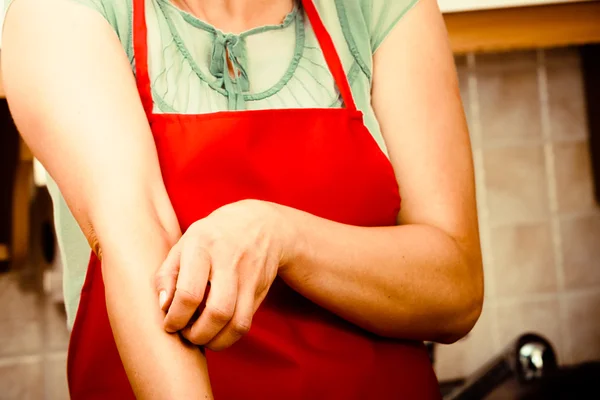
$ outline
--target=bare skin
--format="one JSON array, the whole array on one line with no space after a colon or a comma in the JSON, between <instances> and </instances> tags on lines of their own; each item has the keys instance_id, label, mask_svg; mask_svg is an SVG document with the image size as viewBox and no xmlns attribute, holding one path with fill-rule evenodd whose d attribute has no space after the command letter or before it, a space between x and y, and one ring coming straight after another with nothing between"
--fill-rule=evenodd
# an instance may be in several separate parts
<instances>
[{"instance_id":1,"label":"bare skin","mask_svg":"<svg viewBox=\"0 0 600 400\"><path fill-rule=\"evenodd\" d=\"M292 9L294 5L294 0L174 0L171 2L180 8L205 21L225 32L238 34L258 26L273 25L280 24L284 18Z\"/></svg>"},{"instance_id":2,"label":"bare skin","mask_svg":"<svg viewBox=\"0 0 600 400\"><path fill-rule=\"evenodd\" d=\"M372 103L380 124L403 196L403 207L397 227L360 228L334 223L299 211L267 203L248 201L224 207L206 220L199 221L182 237L161 177L156 152L128 63L118 39L105 20L91 11L66 0L17 0L7 16L3 42L2 65L7 95L17 126L34 153L52 175L92 246L102 254L109 315L120 354L137 397L143 399L212 397L203 353L169 332L182 329L201 300L210 274L220 274L207 299L213 311L182 333L193 341L219 349L229 347L249 329L255 311L277 273L299 293L356 324L383 336L451 342L465 335L473 326L481 312L483 285L470 146L453 63L442 18L434 0L422 0L403 19L374 56ZM258 25L278 23L291 7L291 0L182 0L176 3L226 31L239 32ZM198 249L253 256L211 265L196 257L183 257ZM222 226L228 239L211 248L206 226ZM263 217L243 220L251 235L239 236L234 231L249 210ZM160 292L166 292L163 308L168 311L166 318L158 303ZM179 287L189 295L178 300Z\"/></svg>"}]
</instances>

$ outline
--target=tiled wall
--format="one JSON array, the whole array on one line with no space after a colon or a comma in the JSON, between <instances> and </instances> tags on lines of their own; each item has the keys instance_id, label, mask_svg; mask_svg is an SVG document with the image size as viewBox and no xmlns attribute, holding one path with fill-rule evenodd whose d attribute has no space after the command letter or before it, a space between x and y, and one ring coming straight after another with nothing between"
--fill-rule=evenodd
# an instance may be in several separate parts
<instances>
[{"instance_id":1,"label":"tiled wall","mask_svg":"<svg viewBox=\"0 0 600 400\"><path fill-rule=\"evenodd\" d=\"M41 227L50 214L48 193L38 191L32 203L32 226L39 227L31 232L32 243L40 243L39 247L33 245L28 264L10 273L0 274L0 400L68 400L68 393L66 379L66 352L68 345L69 334L66 328L64 305L56 303L56 296L47 296L43 293L51 293L50 289L56 285L52 275L47 273L54 267L47 264L42 249Z\"/></svg>"},{"instance_id":2,"label":"tiled wall","mask_svg":"<svg viewBox=\"0 0 600 400\"><path fill-rule=\"evenodd\" d=\"M51 302L42 294L40 278L26 270L25 273L0 274L0 400L68 400L66 384L66 351L68 344L68 334L65 324L65 316L60 305Z\"/></svg>"},{"instance_id":3,"label":"tiled wall","mask_svg":"<svg viewBox=\"0 0 600 400\"><path fill-rule=\"evenodd\" d=\"M437 348L437 368L440 380L467 376L517 336L526 331L536 331L548 337L557 348L562 362L571 363L600 358L600 319L596 310L600 310L600 210L594 205L579 60L575 50L476 56L458 59L461 86L473 140L476 169L487 288L484 312L474 331L464 340L454 345ZM64 316L55 305L41 295L39 274L13 274L0 277L0 399L39 399L66 400L65 367L68 338L64 323Z\"/></svg>"},{"instance_id":4,"label":"tiled wall","mask_svg":"<svg viewBox=\"0 0 600 400\"><path fill-rule=\"evenodd\" d=\"M556 347L561 363L569 364L600 358L600 229L600 210L594 202L581 69L577 51L572 49L470 56L457 59L461 89L473 143L486 280L486 294L483 314L473 332L459 343L437 349L437 371L440 379L453 379L467 376L496 354L520 334L531 331L545 335Z\"/></svg>"}]
</instances>

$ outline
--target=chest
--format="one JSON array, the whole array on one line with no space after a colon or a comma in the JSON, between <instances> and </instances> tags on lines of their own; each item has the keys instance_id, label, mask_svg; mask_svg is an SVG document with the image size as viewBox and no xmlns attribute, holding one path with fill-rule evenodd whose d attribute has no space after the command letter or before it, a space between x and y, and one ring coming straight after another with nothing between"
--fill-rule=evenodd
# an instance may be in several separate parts
<instances>
[{"instance_id":1,"label":"chest","mask_svg":"<svg viewBox=\"0 0 600 400\"><path fill-rule=\"evenodd\" d=\"M153 95L157 112L170 113L202 114L223 111L295 108L319 108L340 107L342 102L312 26L301 8L296 8L285 17L281 24L256 28L238 35L226 34L190 15L159 2L147 11L149 66ZM364 79L363 85L370 83L350 49L340 22L333 20L327 24L350 82L354 86L356 80Z\"/></svg>"}]
</instances>

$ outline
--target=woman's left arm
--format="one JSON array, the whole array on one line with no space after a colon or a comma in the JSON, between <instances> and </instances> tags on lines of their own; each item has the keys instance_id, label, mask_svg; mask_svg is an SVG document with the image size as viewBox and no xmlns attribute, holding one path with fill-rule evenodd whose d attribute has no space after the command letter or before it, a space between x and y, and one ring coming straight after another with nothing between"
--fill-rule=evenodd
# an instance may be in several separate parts
<instances>
[{"instance_id":1,"label":"woman's left arm","mask_svg":"<svg viewBox=\"0 0 600 400\"><path fill-rule=\"evenodd\" d=\"M402 210L399 216L400 227L362 228L343 225L289 209L284 211L301 233L301 245L291 264L279 270L280 276L299 293L357 325L384 336L445 342L453 342L467 334L474 325L481 312L483 297L483 276L479 241L471 147L459 93L456 73L443 18L435 0L422 1L399 23L374 56L374 73L372 101L384 137L403 197Z\"/></svg>"}]
</instances>

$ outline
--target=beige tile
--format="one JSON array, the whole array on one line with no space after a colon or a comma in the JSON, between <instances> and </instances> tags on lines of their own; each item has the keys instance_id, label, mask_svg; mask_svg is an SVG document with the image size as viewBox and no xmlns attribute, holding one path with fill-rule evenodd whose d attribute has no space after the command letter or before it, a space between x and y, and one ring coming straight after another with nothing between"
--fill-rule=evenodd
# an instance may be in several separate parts
<instances>
[{"instance_id":1,"label":"beige tile","mask_svg":"<svg viewBox=\"0 0 600 400\"><path fill-rule=\"evenodd\" d=\"M492 300L496 298L497 294L495 275L493 272L493 268L490 264L486 263L486 259L484 254L483 268L484 270L484 296L485 300ZM485 253L486 249L484 247L481 251Z\"/></svg>"},{"instance_id":2,"label":"beige tile","mask_svg":"<svg viewBox=\"0 0 600 400\"><path fill-rule=\"evenodd\" d=\"M493 271L493 267L491 258L492 254L490 246L491 240L491 233L489 229L487 229L487 224L484 226L480 227L480 238L482 255L484 278L484 296L486 300L494 298L496 293L495 285L495 281Z\"/></svg>"},{"instance_id":3,"label":"beige tile","mask_svg":"<svg viewBox=\"0 0 600 400\"><path fill-rule=\"evenodd\" d=\"M471 105L471 97L469 93L469 70L465 56L459 56L455 57L460 93L465 115L471 136L472 145L475 149L479 144L477 138L473 136L473 123Z\"/></svg>"},{"instance_id":4,"label":"beige tile","mask_svg":"<svg viewBox=\"0 0 600 400\"><path fill-rule=\"evenodd\" d=\"M491 257L492 256L490 247L491 239L491 233L486 218L487 213L484 198L484 185L477 185L477 198L479 218L479 226L480 244L482 253L482 257L484 274L484 295L486 299L495 297L495 289L493 279Z\"/></svg>"},{"instance_id":5,"label":"beige tile","mask_svg":"<svg viewBox=\"0 0 600 400\"><path fill-rule=\"evenodd\" d=\"M600 320L599 316L600 304L600 291L574 295L568 295L565 300L567 320L565 321L569 330L569 337L570 351L572 358L572 363L579 363L589 361L596 361L600 359Z\"/></svg>"},{"instance_id":6,"label":"beige tile","mask_svg":"<svg viewBox=\"0 0 600 400\"><path fill-rule=\"evenodd\" d=\"M500 304L497 306L498 328L498 332L501 344L503 348L515 340L520 336L527 333L534 333L542 336L549 340L552 345L557 352L560 363L564 356L563 339L561 333L559 315L559 303L557 297L553 297L545 300L523 300Z\"/></svg>"},{"instance_id":7,"label":"beige tile","mask_svg":"<svg viewBox=\"0 0 600 400\"><path fill-rule=\"evenodd\" d=\"M30 354L40 350L42 346L42 323L38 295L30 292L24 292L19 283L18 276L13 273L0 275L0 309L0 356L7 355L11 355Z\"/></svg>"},{"instance_id":8,"label":"beige tile","mask_svg":"<svg viewBox=\"0 0 600 400\"><path fill-rule=\"evenodd\" d=\"M435 363L436 375L440 381L444 381L463 378L470 375L493 357L497 349L494 348L492 337L492 327L491 323L493 316L490 309L486 304L479 320L473 330L463 340L451 345L437 345L435 357Z\"/></svg>"},{"instance_id":9,"label":"beige tile","mask_svg":"<svg viewBox=\"0 0 600 400\"><path fill-rule=\"evenodd\" d=\"M64 308L64 305L55 303L48 301L45 307L46 313L46 349L52 351L61 350L65 350L68 348L69 340L69 334L66 323L66 316Z\"/></svg>"},{"instance_id":10,"label":"beige tile","mask_svg":"<svg viewBox=\"0 0 600 400\"><path fill-rule=\"evenodd\" d=\"M486 53L477 54L476 61L477 69L497 69L504 70L514 68L531 68L537 66L537 55L536 51L512 51L508 52Z\"/></svg>"},{"instance_id":11,"label":"beige tile","mask_svg":"<svg viewBox=\"0 0 600 400\"><path fill-rule=\"evenodd\" d=\"M484 165L485 171L487 204L489 211L490 222L494 225L500 224L505 225L517 223L536 222L544 219L548 214L548 200L544 156L541 146L533 147L520 147L489 149L484 150Z\"/></svg>"},{"instance_id":12,"label":"beige tile","mask_svg":"<svg viewBox=\"0 0 600 400\"><path fill-rule=\"evenodd\" d=\"M551 133L554 138L566 138L576 136L586 136L588 131L583 80L581 68L577 58L571 53L556 55L548 61L546 66L548 87L549 115L550 120L549 122Z\"/></svg>"},{"instance_id":13,"label":"beige tile","mask_svg":"<svg viewBox=\"0 0 600 400\"><path fill-rule=\"evenodd\" d=\"M467 56L465 55L455 55L454 57L455 65L458 67L466 66L467 62Z\"/></svg>"},{"instance_id":14,"label":"beige tile","mask_svg":"<svg viewBox=\"0 0 600 400\"><path fill-rule=\"evenodd\" d=\"M497 68L481 68L481 58L478 58L477 74L478 86L478 95L483 146L502 145L524 141L528 142L541 140L541 114L536 63L528 59L524 60L519 59L515 61L510 57L504 56L500 57L496 56ZM484 64L492 64L492 60L486 60Z\"/></svg>"},{"instance_id":15,"label":"beige tile","mask_svg":"<svg viewBox=\"0 0 600 400\"><path fill-rule=\"evenodd\" d=\"M492 230L492 243L494 266L493 274L497 297L550 292L556 291L556 271L554 259L551 227L549 223L540 224L499 227Z\"/></svg>"},{"instance_id":16,"label":"beige tile","mask_svg":"<svg viewBox=\"0 0 600 400\"><path fill-rule=\"evenodd\" d=\"M474 162L475 170L476 198L478 215L479 217L480 229L484 230L483 222L488 212L487 195L487 189L485 183L485 170L483 161L482 150L474 150Z\"/></svg>"},{"instance_id":17,"label":"beige tile","mask_svg":"<svg viewBox=\"0 0 600 400\"><path fill-rule=\"evenodd\" d=\"M47 360L45 364L45 394L47 399L58 400L68 400L69 396L66 373L66 355L55 356Z\"/></svg>"},{"instance_id":18,"label":"beige tile","mask_svg":"<svg viewBox=\"0 0 600 400\"><path fill-rule=\"evenodd\" d=\"M467 373L464 366L467 348L467 339L463 339L462 341L451 345L446 345L436 344L435 358L434 362L436 375L440 382L462 379L466 377Z\"/></svg>"},{"instance_id":19,"label":"beige tile","mask_svg":"<svg viewBox=\"0 0 600 400\"><path fill-rule=\"evenodd\" d=\"M0 364L0 398L3 400L38 400L43 399L42 370L41 360L26 360L28 361L16 364Z\"/></svg>"},{"instance_id":20,"label":"beige tile","mask_svg":"<svg viewBox=\"0 0 600 400\"><path fill-rule=\"evenodd\" d=\"M596 207L591 163L588 142L562 143L555 143L554 147L555 159L555 167L559 212L573 212L585 210L589 210Z\"/></svg>"},{"instance_id":21,"label":"beige tile","mask_svg":"<svg viewBox=\"0 0 600 400\"><path fill-rule=\"evenodd\" d=\"M590 216L571 219L565 219L561 220L561 234L563 249L563 270L566 288L573 289L591 287L600 285L600 216Z\"/></svg>"},{"instance_id":22,"label":"beige tile","mask_svg":"<svg viewBox=\"0 0 600 400\"><path fill-rule=\"evenodd\" d=\"M578 47L558 47L544 50L545 59L547 65L554 65L558 64L562 65L567 64L576 65L580 65L580 53Z\"/></svg>"}]
</instances>

